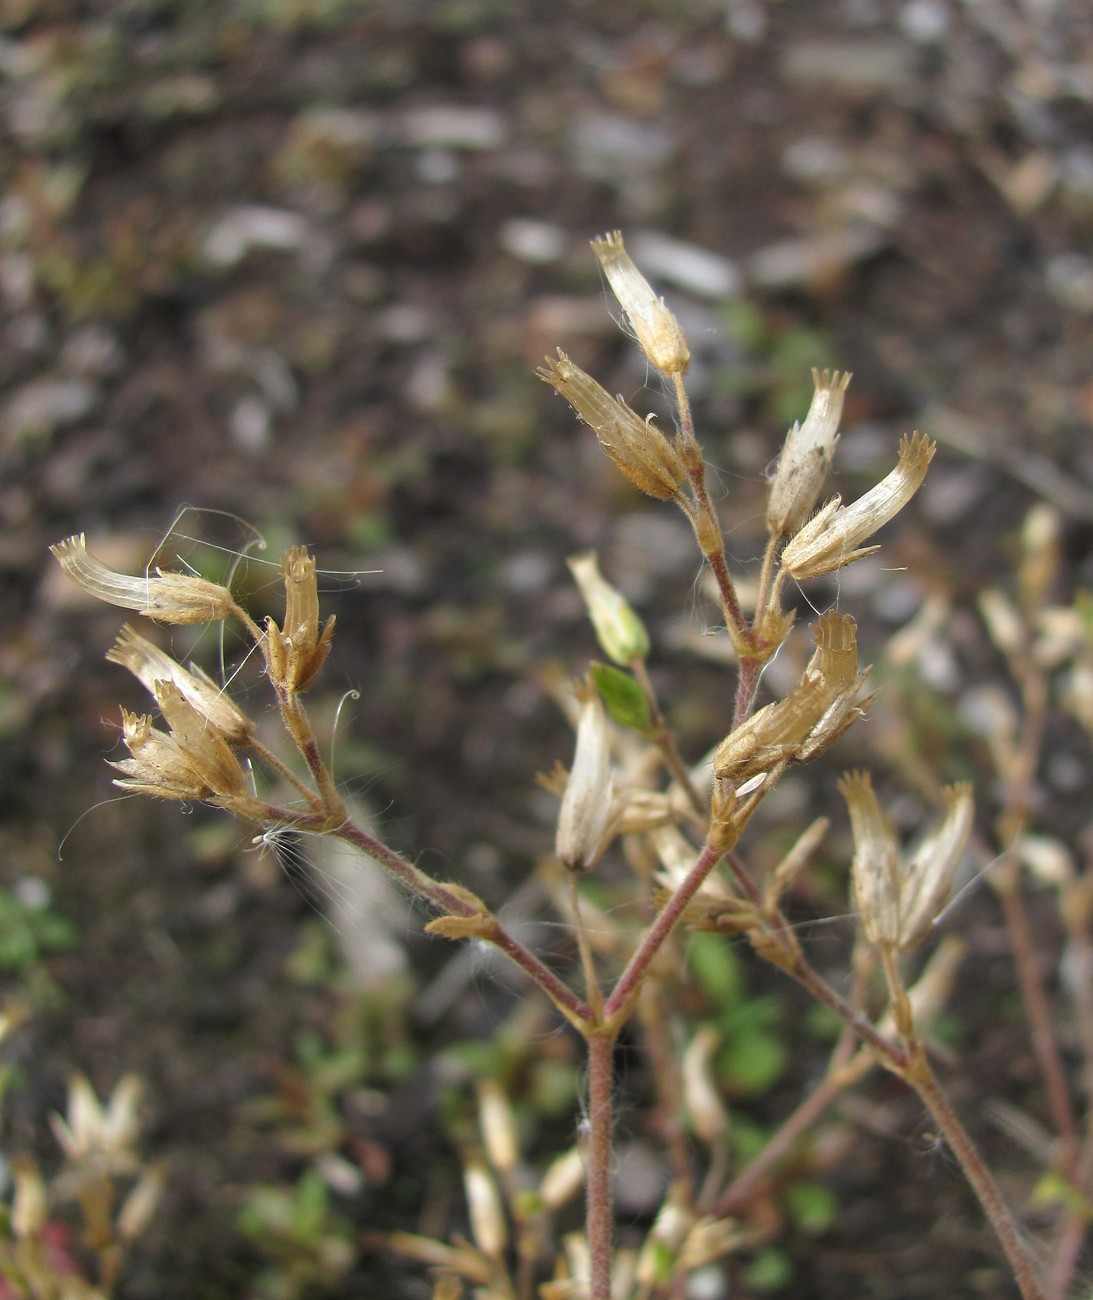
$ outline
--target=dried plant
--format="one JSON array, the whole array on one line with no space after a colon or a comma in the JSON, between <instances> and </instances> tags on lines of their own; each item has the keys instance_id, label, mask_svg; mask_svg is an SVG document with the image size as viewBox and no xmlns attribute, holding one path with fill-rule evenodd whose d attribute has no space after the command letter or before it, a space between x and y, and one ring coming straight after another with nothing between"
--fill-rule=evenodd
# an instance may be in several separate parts
<instances>
[{"instance_id":1,"label":"dried plant","mask_svg":"<svg viewBox=\"0 0 1093 1300\"><path fill-rule=\"evenodd\" d=\"M133 1075L121 1079L106 1105L99 1101L87 1079L79 1075L70 1080L67 1113L50 1117L65 1160L60 1169L47 1179L32 1156L17 1153L11 1163L13 1194L10 1210L0 1223L0 1296L32 1300L105 1300L114 1294L128 1253L155 1213L164 1180L163 1166L144 1163L138 1151L140 1083ZM78 1206L80 1231L74 1235L62 1209L70 1201ZM0 1041L6 1026L0 1022Z\"/></svg>"},{"instance_id":2,"label":"dried plant","mask_svg":"<svg viewBox=\"0 0 1093 1300\"><path fill-rule=\"evenodd\" d=\"M856 501L819 503L835 449L849 374L813 371L815 394L804 423L790 430L770 485L766 543L753 602L745 609L730 566L685 385L691 353L684 331L612 234L592 244L642 352L672 394L675 428L669 433L606 390L559 350L537 373L573 406L617 469L638 489L681 510L710 574L735 662L735 686L718 745L697 768L687 761L667 723L647 667L651 641L637 614L600 572L595 555L574 556L570 564L606 658L571 688L577 738L572 763L543 779L560 798L555 853L568 883L560 901L572 919L581 967L555 969L511 934L488 906L464 885L435 880L350 818L323 758L304 699L330 652L335 620L320 616L315 560L298 547L284 556L285 619L257 624L226 587L182 574L121 575L92 559L81 536L53 547L64 570L91 594L164 623L238 621L260 654L286 730L307 771L304 778L262 743L252 720L201 674L177 663L128 627L109 654L150 688L161 719L122 712L122 732L130 757L116 763L118 785L165 800L210 802L254 824L334 837L354 845L437 913L425 928L433 935L494 945L525 972L584 1041L587 1052L587 1129L582 1148L561 1153L532 1191L518 1179L515 1128L505 1095L487 1082L479 1094L482 1146L466 1156L465 1183L473 1240L449 1244L403 1233L368 1242L409 1256L437 1269L436 1297L454 1297L467 1281L488 1297L674 1296L692 1271L753 1244L762 1231L747 1221L748 1197L833 1098L879 1064L917 1092L983 1205L1025 1298L1043 1294L1002 1195L939 1086L927 1048L926 1027L945 999L958 958L956 943L943 943L913 979L906 963L946 904L953 873L972 831L972 796L966 785L946 790L939 826L910 854L901 847L866 774L850 774L841 783L854 831L853 898L858 938L847 956L854 992L846 998L818 973L783 910L783 899L808 866L825 824L808 827L777 868L757 877L743 843L749 823L788 770L829 750L870 703L853 617L825 612L812 628L813 651L797 681L781 698L755 708L762 669L793 632L786 586L838 571L878 548L873 536L916 494L934 454L934 444L916 432L900 441L895 469ZM728 1173L725 1157L727 1115L710 1073L711 1040L700 1030L677 1056L657 1028L664 953L687 929L741 937L839 1018L843 1027L826 1076L753 1161ZM671 1189L641 1251L616 1250L612 1195L614 1115L613 1051L622 1029L639 1015L664 1101L687 1108L696 1145L676 1133ZM652 864L634 878L634 925L612 918L592 942L582 880L620 840L630 861ZM586 1226L553 1255L553 1216L584 1185ZM874 973L886 981L886 1004L874 1008L867 993Z\"/></svg>"}]
</instances>

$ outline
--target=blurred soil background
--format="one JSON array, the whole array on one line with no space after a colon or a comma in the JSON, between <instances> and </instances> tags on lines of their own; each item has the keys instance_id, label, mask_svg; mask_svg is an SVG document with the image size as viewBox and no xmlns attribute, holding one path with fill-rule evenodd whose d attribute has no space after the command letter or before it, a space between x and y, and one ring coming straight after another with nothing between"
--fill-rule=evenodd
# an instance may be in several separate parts
<instances>
[{"instance_id":1,"label":"blurred soil background","mask_svg":"<svg viewBox=\"0 0 1093 1300\"><path fill-rule=\"evenodd\" d=\"M830 873L804 902L818 915L845 912L846 832L833 774L867 762L888 794L922 763L947 779L986 771L971 732L1002 670L971 610L983 587L1008 580L1019 523L1037 498L1062 513L1068 594L1090 583L1093 514L1093 12L1083 0L711 0L538 4L474 0L0 0L0 285L1 847L0 957L7 989L32 1015L5 1050L17 1073L7 1104L6 1144L55 1161L47 1119L77 1069L106 1094L127 1070L146 1081L147 1150L168 1163L168 1193L119 1294L158 1300L280 1295L427 1296L418 1270L345 1247L363 1229L465 1230L454 1140L475 1068L498 1064L542 1154L572 1140L575 1047L503 969L418 934L424 915L359 889L313 846L262 848L247 829L209 811L116 797L104 759L119 756L118 707L145 708L138 686L103 658L125 617L64 585L47 544L85 530L92 553L130 572L181 561L215 577L261 534L234 578L258 615L278 611L278 555L297 541L314 548L339 630L315 703L339 778L397 847L524 920L545 950L565 954L533 867L551 845L553 802L533 781L572 745L545 685L552 662L579 674L595 649L563 559L590 546L650 622L658 681L692 757L720 738L732 689L683 519L630 489L533 369L556 345L641 410L666 411L635 348L617 328L587 240L613 228L680 315L696 354L689 388L740 566L761 548L764 477L789 423L808 409L811 365L852 369L836 486L850 499L892 467L899 435L918 426L941 444L924 492L885 536L882 556L807 594L856 614L866 663L931 600L943 615L830 766L787 783L780 816L833 813ZM732 1274L733 1295L1008 1296L1008 1283L975 1207L909 1094L882 1077L841 1108L843 1157L818 1170L839 1211L819 1232L786 1226L783 1275ZM956 1001L955 1099L1022 1204L1038 1164L990 1115L992 1103L1044 1119L995 904L984 890L954 920L972 949ZM1037 816L1076 846L1089 815L1090 755L1076 723L1053 730ZM646 1223L661 1194L639 1077L625 1085L626 1223ZM769 1125L787 1113L825 1059L823 1045L796 1043L769 1082L738 1100L740 1124ZM255 1188L297 1188L320 1204L311 1244L239 1219ZM740 953L750 985L796 1025L804 1002ZM220 672L217 639L151 631L164 644ZM244 665L237 691L277 741L259 673ZM821 965L845 970L850 928L819 930ZM984 826L993 808L989 782L977 791ZM1047 906L1040 942L1058 942Z\"/></svg>"}]
</instances>

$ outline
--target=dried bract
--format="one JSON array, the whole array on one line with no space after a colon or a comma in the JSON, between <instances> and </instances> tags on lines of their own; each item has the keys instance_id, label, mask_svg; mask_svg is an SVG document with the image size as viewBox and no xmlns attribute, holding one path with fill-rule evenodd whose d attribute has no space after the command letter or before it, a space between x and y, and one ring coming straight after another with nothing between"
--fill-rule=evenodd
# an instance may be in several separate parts
<instances>
[{"instance_id":1,"label":"dried bract","mask_svg":"<svg viewBox=\"0 0 1093 1300\"><path fill-rule=\"evenodd\" d=\"M199 624L221 621L237 611L230 591L224 587L193 575L156 571L155 576L134 576L119 573L88 554L84 534L66 539L50 548L67 575L91 595L107 603L135 610L145 616L170 624Z\"/></svg>"},{"instance_id":2,"label":"dried bract","mask_svg":"<svg viewBox=\"0 0 1093 1300\"><path fill-rule=\"evenodd\" d=\"M218 685L196 667L186 668L127 624L122 629L113 648L106 655L107 660L122 665L135 675L150 692L154 693L156 682L171 681L185 698L231 744L245 744L254 733L255 725Z\"/></svg>"},{"instance_id":3,"label":"dried bract","mask_svg":"<svg viewBox=\"0 0 1093 1300\"><path fill-rule=\"evenodd\" d=\"M313 684L328 654L336 617L331 614L320 631L318 592L315 562L304 547L292 547L283 557L282 566L286 595L286 610L283 625L280 629L272 618L268 618L265 652L270 679L278 689L289 695L302 694Z\"/></svg>"},{"instance_id":4,"label":"dried bract","mask_svg":"<svg viewBox=\"0 0 1093 1300\"><path fill-rule=\"evenodd\" d=\"M787 536L801 530L815 505L829 472L838 436L838 427L851 374L812 369L814 395L804 423L795 423L787 435L771 487L767 515L768 528L774 536Z\"/></svg>"},{"instance_id":5,"label":"dried bract","mask_svg":"<svg viewBox=\"0 0 1093 1300\"><path fill-rule=\"evenodd\" d=\"M948 899L957 865L966 847L971 830L974 810L971 787L966 782L945 788L946 815L939 827L925 839L907 864L901 888L901 948L911 950L925 938Z\"/></svg>"},{"instance_id":6,"label":"dried bract","mask_svg":"<svg viewBox=\"0 0 1093 1300\"><path fill-rule=\"evenodd\" d=\"M616 231L592 241L592 248L616 297L626 314L643 351L652 364L666 376L685 374L689 368L691 353L686 337L677 319L655 292L625 250L621 233Z\"/></svg>"},{"instance_id":7,"label":"dried bract","mask_svg":"<svg viewBox=\"0 0 1093 1300\"><path fill-rule=\"evenodd\" d=\"M838 784L849 810L855 847L852 863L852 880L855 904L867 938L877 946L897 947L900 939L900 880L902 869L898 844L892 824L881 809L868 774L863 772L852 772L843 777Z\"/></svg>"},{"instance_id":8,"label":"dried bract","mask_svg":"<svg viewBox=\"0 0 1093 1300\"><path fill-rule=\"evenodd\" d=\"M620 398L612 398L606 390L559 349L557 358L545 358L545 365L536 370L537 376L550 385L574 407L581 419L593 429L604 451L620 471L639 489L660 500L667 500L676 496L687 477L686 469L677 449L660 431L651 420L644 420Z\"/></svg>"},{"instance_id":9,"label":"dried bract","mask_svg":"<svg viewBox=\"0 0 1093 1300\"><path fill-rule=\"evenodd\" d=\"M117 1221L119 1237L124 1241L132 1242L144 1232L152 1218L161 1200L165 1182L165 1170L163 1164L156 1164L144 1170L120 1208Z\"/></svg>"},{"instance_id":10,"label":"dried bract","mask_svg":"<svg viewBox=\"0 0 1093 1300\"><path fill-rule=\"evenodd\" d=\"M850 813L855 846L852 873L855 901L867 938L876 945L897 950L912 950L926 937L949 895L956 867L968 841L972 825L973 807L971 788L966 783L945 788L946 815L937 830L928 836L906 864L902 858L893 828L880 807L867 773L850 773L838 783Z\"/></svg>"},{"instance_id":11,"label":"dried bract","mask_svg":"<svg viewBox=\"0 0 1093 1300\"><path fill-rule=\"evenodd\" d=\"M840 497L833 498L789 542L782 553L781 562L786 572L795 579L802 580L835 571L876 550L878 546L860 547L862 543L893 517L911 498L921 485L937 445L917 432L901 440L897 467L878 484L849 507L842 506Z\"/></svg>"},{"instance_id":12,"label":"dried bract","mask_svg":"<svg viewBox=\"0 0 1093 1300\"><path fill-rule=\"evenodd\" d=\"M10 1172L14 1185L9 1214L10 1230L18 1241L36 1237L47 1223L49 1211L48 1194L45 1183L34 1160L24 1153L12 1157Z\"/></svg>"},{"instance_id":13,"label":"dried bract","mask_svg":"<svg viewBox=\"0 0 1093 1300\"><path fill-rule=\"evenodd\" d=\"M123 774L125 779L115 779L114 784L124 789L161 798L189 801L202 800L211 793L205 781L196 774L190 761L176 739L155 727L150 716L134 714L122 709L123 739L132 757L110 764Z\"/></svg>"}]
</instances>

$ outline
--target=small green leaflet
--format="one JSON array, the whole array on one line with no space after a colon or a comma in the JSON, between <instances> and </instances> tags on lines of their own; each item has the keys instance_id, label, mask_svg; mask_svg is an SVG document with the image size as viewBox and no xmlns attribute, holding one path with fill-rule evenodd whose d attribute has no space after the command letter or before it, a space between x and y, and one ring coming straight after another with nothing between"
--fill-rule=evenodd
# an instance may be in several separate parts
<instances>
[{"instance_id":1,"label":"small green leaflet","mask_svg":"<svg viewBox=\"0 0 1093 1300\"><path fill-rule=\"evenodd\" d=\"M619 724L647 734L652 730L652 720L647 697L641 685L627 672L604 663L592 662L591 672L599 694L611 719Z\"/></svg>"}]
</instances>

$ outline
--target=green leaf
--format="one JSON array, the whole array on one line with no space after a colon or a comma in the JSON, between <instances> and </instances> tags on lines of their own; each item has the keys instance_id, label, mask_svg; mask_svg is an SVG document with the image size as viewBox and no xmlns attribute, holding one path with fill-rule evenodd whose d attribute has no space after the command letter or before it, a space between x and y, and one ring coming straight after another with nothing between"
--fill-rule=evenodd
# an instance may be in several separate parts
<instances>
[{"instance_id":1,"label":"green leaf","mask_svg":"<svg viewBox=\"0 0 1093 1300\"><path fill-rule=\"evenodd\" d=\"M606 664L595 662L591 666L591 672L598 691L610 717L617 723L646 734L653 728L647 696L641 685L627 672Z\"/></svg>"},{"instance_id":2,"label":"green leaf","mask_svg":"<svg viewBox=\"0 0 1093 1300\"><path fill-rule=\"evenodd\" d=\"M748 1266L745 1275L745 1285L756 1292L772 1292L783 1288L789 1284L792 1276L792 1266L786 1254L777 1248L769 1247L758 1252Z\"/></svg>"},{"instance_id":3,"label":"green leaf","mask_svg":"<svg viewBox=\"0 0 1093 1300\"><path fill-rule=\"evenodd\" d=\"M814 1182L802 1181L789 1186L786 1193L786 1204L791 1219L800 1230L811 1235L818 1235L826 1231L836 1219L838 1211L838 1202L828 1188Z\"/></svg>"},{"instance_id":4,"label":"green leaf","mask_svg":"<svg viewBox=\"0 0 1093 1300\"><path fill-rule=\"evenodd\" d=\"M688 964L695 978L708 997L720 1007L738 1006L743 993L741 972L738 962L731 948L722 936L700 933L693 936L688 945L687 954Z\"/></svg>"},{"instance_id":5,"label":"green leaf","mask_svg":"<svg viewBox=\"0 0 1093 1300\"><path fill-rule=\"evenodd\" d=\"M717 1064L719 1072L735 1092L746 1094L760 1093L770 1088L784 1071L787 1057L787 1047L771 1034L760 1031L737 1039L720 1050L717 1055Z\"/></svg>"}]
</instances>

